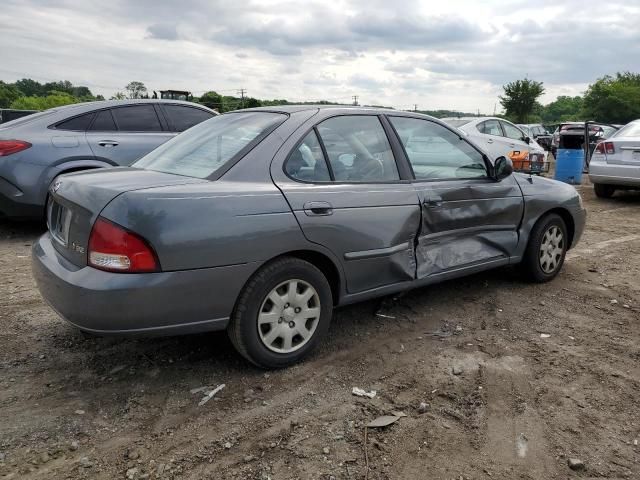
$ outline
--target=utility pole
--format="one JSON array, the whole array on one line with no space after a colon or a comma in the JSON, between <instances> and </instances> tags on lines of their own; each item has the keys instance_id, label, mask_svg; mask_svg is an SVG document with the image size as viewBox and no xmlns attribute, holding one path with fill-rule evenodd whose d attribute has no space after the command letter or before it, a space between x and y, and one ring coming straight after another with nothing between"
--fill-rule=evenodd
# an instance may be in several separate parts
<instances>
[{"instance_id":1,"label":"utility pole","mask_svg":"<svg viewBox=\"0 0 640 480\"><path fill-rule=\"evenodd\" d=\"M353 101L353 105L356 106L358 106L358 95L353 95L352 97Z\"/></svg>"},{"instance_id":2,"label":"utility pole","mask_svg":"<svg viewBox=\"0 0 640 480\"><path fill-rule=\"evenodd\" d=\"M419 105L415 104L414 105L414 112L417 112L417 106Z\"/></svg>"},{"instance_id":3,"label":"utility pole","mask_svg":"<svg viewBox=\"0 0 640 480\"><path fill-rule=\"evenodd\" d=\"M237 93L241 95L241 108L244 108L244 100L246 92L246 89L242 88L237 91Z\"/></svg>"}]
</instances>

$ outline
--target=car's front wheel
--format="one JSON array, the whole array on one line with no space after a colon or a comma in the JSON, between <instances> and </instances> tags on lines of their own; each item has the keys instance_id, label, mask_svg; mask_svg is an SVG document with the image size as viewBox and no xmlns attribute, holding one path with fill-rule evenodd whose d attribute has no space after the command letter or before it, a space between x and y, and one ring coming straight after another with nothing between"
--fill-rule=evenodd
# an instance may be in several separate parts
<instances>
[{"instance_id":1,"label":"car's front wheel","mask_svg":"<svg viewBox=\"0 0 640 480\"><path fill-rule=\"evenodd\" d=\"M597 197L602 198L611 198L615 192L615 187L611 185L601 184L594 184L594 191Z\"/></svg>"},{"instance_id":2,"label":"car's front wheel","mask_svg":"<svg viewBox=\"0 0 640 480\"><path fill-rule=\"evenodd\" d=\"M330 287L323 273L309 262L293 257L283 257L266 264L251 278L239 296L228 330L229 337L238 351L251 362L263 368L281 368L299 361L313 349L328 329L332 315L333 301Z\"/></svg>"},{"instance_id":3,"label":"car's front wheel","mask_svg":"<svg viewBox=\"0 0 640 480\"><path fill-rule=\"evenodd\" d=\"M522 266L526 275L530 280L541 283L552 280L559 272L562 267L568 247L568 237L566 224L560 216L552 213L541 218L532 229L526 251L523 259Z\"/></svg>"}]
</instances>

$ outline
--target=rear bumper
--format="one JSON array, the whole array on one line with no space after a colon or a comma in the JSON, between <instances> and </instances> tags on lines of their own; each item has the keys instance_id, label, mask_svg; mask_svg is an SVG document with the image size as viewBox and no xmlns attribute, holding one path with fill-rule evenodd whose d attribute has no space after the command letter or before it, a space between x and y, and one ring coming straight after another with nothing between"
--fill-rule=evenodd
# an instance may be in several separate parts
<instances>
[{"instance_id":1,"label":"rear bumper","mask_svg":"<svg viewBox=\"0 0 640 480\"><path fill-rule=\"evenodd\" d=\"M42 218L44 211L43 205L34 204L29 202L29 199L25 196L24 192L7 180L0 176L0 217L19 218Z\"/></svg>"},{"instance_id":2,"label":"rear bumper","mask_svg":"<svg viewBox=\"0 0 640 480\"><path fill-rule=\"evenodd\" d=\"M590 163L589 170L589 178L592 183L607 184L607 185L633 187L640 187L640 165L613 163L607 163L602 155L594 155Z\"/></svg>"},{"instance_id":3,"label":"rear bumper","mask_svg":"<svg viewBox=\"0 0 640 480\"><path fill-rule=\"evenodd\" d=\"M589 178L592 183L599 184L603 184L615 186L635 187L640 188L640 178L617 176L608 175L596 174L590 172Z\"/></svg>"},{"instance_id":4,"label":"rear bumper","mask_svg":"<svg viewBox=\"0 0 640 480\"><path fill-rule=\"evenodd\" d=\"M92 333L104 335L173 335L225 329L228 324L237 296L246 281L257 266L249 264L173 272L134 274L109 273L89 267L80 268L67 261L53 247L50 236L47 232L33 246L32 264L33 274L42 296L60 316L79 329Z\"/></svg>"}]
</instances>

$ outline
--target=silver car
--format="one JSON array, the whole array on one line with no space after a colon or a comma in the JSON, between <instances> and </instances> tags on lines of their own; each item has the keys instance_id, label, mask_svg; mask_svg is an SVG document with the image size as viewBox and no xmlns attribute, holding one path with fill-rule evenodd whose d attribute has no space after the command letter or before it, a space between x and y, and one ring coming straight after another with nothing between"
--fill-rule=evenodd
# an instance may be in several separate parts
<instances>
[{"instance_id":1,"label":"silver car","mask_svg":"<svg viewBox=\"0 0 640 480\"><path fill-rule=\"evenodd\" d=\"M636 120L623 127L606 140L597 144L591 158L589 166L589 178L594 185L594 189L597 196L603 198L610 198L616 190L633 189L640 189L640 120Z\"/></svg>"},{"instance_id":2,"label":"silver car","mask_svg":"<svg viewBox=\"0 0 640 480\"><path fill-rule=\"evenodd\" d=\"M417 114L380 109L334 107L292 106L244 110L220 115L190 129L129 167L62 175L51 187L48 218L49 230L33 247L33 272L42 295L68 322L89 333L131 335L177 334L226 329L237 350L255 364L266 367L284 367L309 353L328 329L334 307L415 288L500 266L518 264L534 282L553 280L562 267L566 251L578 242L586 220L580 197L573 187L547 178L512 174L511 160L501 157L495 161L458 131L433 118Z\"/></svg>"},{"instance_id":3,"label":"silver car","mask_svg":"<svg viewBox=\"0 0 640 480\"><path fill-rule=\"evenodd\" d=\"M0 125L0 217L25 218L44 218L46 197L49 187L57 176L64 173L102 167L129 165L180 132L215 115L214 111L200 105L188 102L160 100L128 100L124 101L103 101L77 104L50 109L9 122Z\"/></svg>"}]
</instances>

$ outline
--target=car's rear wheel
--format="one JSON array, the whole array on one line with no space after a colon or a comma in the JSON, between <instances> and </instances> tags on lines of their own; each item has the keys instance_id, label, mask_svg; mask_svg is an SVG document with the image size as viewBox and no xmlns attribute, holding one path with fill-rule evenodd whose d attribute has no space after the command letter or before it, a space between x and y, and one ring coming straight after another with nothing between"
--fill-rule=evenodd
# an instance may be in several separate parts
<instances>
[{"instance_id":1,"label":"car's rear wheel","mask_svg":"<svg viewBox=\"0 0 640 480\"><path fill-rule=\"evenodd\" d=\"M323 273L313 265L301 259L290 257L284 257L269 263L260 269L249 281L239 296L228 330L229 337L236 348L246 359L263 368L281 368L299 361L313 349L328 329L332 315L333 301L330 287Z\"/></svg>"},{"instance_id":2,"label":"car's rear wheel","mask_svg":"<svg viewBox=\"0 0 640 480\"><path fill-rule=\"evenodd\" d=\"M562 267L568 247L568 237L566 224L558 214L548 214L539 220L532 230L522 264L525 274L530 280L541 283L552 280L559 272Z\"/></svg>"},{"instance_id":3,"label":"car's rear wheel","mask_svg":"<svg viewBox=\"0 0 640 480\"><path fill-rule=\"evenodd\" d=\"M611 198L615 192L615 187L611 185L601 184L594 184L594 191L597 197L602 198Z\"/></svg>"}]
</instances>

